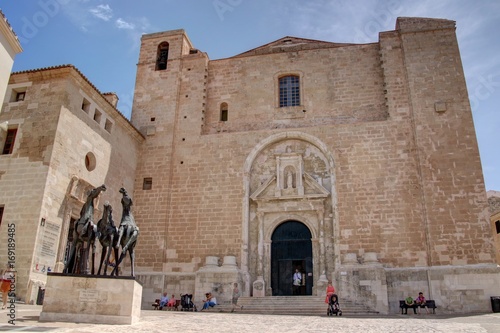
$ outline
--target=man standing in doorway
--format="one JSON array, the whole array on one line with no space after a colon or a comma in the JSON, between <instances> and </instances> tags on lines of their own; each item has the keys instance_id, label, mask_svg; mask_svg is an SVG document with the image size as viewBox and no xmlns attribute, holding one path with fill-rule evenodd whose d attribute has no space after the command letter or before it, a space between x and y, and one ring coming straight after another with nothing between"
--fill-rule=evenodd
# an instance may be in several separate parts
<instances>
[{"instance_id":1,"label":"man standing in doorway","mask_svg":"<svg viewBox=\"0 0 500 333\"><path fill-rule=\"evenodd\" d=\"M302 275L298 268L297 270L296 268L294 275L293 273L293 295L299 295L301 294L300 290L302 283Z\"/></svg>"}]
</instances>

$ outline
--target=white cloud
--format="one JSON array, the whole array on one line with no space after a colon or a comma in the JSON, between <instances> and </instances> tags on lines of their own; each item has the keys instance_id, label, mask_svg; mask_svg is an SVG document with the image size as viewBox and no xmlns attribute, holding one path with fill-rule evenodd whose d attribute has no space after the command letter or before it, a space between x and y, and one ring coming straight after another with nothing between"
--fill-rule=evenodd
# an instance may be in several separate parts
<instances>
[{"instance_id":1,"label":"white cloud","mask_svg":"<svg viewBox=\"0 0 500 333\"><path fill-rule=\"evenodd\" d=\"M127 22L121 18L118 18L115 23L116 27L120 29L126 29L131 30L135 29L135 25L131 23Z\"/></svg>"},{"instance_id":2,"label":"white cloud","mask_svg":"<svg viewBox=\"0 0 500 333\"><path fill-rule=\"evenodd\" d=\"M113 14L113 12L109 5L105 4L107 5L99 5L96 7L89 10L91 14L100 19L105 20L103 21L108 21L112 18Z\"/></svg>"}]
</instances>

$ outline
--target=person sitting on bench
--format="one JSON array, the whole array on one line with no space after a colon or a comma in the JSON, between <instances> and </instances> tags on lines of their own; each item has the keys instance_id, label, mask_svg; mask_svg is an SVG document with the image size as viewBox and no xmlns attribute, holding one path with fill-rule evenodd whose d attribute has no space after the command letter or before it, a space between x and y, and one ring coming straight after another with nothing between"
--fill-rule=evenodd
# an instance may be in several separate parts
<instances>
[{"instance_id":1,"label":"person sitting on bench","mask_svg":"<svg viewBox=\"0 0 500 333\"><path fill-rule=\"evenodd\" d=\"M423 294L423 292L419 292L419 294L417 298L415 299L415 303L418 309L418 313L420 314L420 308L425 308L427 315L429 312L429 311L426 305L426 301L427 302Z\"/></svg>"},{"instance_id":2,"label":"person sitting on bench","mask_svg":"<svg viewBox=\"0 0 500 333\"><path fill-rule=\"evenodd\" d=\"M177 300L176 301L175 296L173 293L170 299L167 304L167 307L170 308L174 308L176 304Z\"/></svg>"},{"instance_id":3,"label":"person sitting on bench","mask_svg":"<svg viewBox=\"0 0 500 333\"><path fill-rule=\"evenodd\" d=\"M414 314L416 314L416 306L414 301L412 297L410 296L408 296L405 300L404 306L404 310L405 310L404 314L408 314L407 313L408 308L413 308Z\"/></svg>"},{"instance_id":4,"label":"person sitting on bench","mask_svg":"<svg viewBox=\"0 0 500 333\"><path fill-rule=\"evenodd\" d=\"M162 310L165 305L169 302L169 298L167 292L164 292L163 295L160 300L160 308L158 309Z\"/></svg>"}]
</instances>

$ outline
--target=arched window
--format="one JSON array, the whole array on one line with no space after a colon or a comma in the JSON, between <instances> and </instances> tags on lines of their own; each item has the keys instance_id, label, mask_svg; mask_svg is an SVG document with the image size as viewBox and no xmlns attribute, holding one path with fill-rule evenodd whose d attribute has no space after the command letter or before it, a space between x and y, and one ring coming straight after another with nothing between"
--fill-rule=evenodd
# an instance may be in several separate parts
<instances>
[{"instance_id":1,"label":"arched window","mask_svg":"<svg viewBox=\"0 0 500 333\"><path fill-rule=\"evenodd\" d=\"M157 53L156 70L164 70L167 68L167 64L168 56L169 46L168 42L162 42L158 47Z\"/></svg>"},{"instance_id":2,"label":"arched window","mask_svg":"<svg viewBox=\"0 0 500 333\"><path fill-rule=\"evenodd\" d=\"M285 76L279 79L279 103L280 107L299 106L300 104L300 81L299 76L293 75Z\"/></svg>"},{"instance_id":3,"label":"arched window","mask_svg":"<svg viewBox=\"0 0 500 333\"><path fill-rule=\"evenodd\" d=\"M228 104L224 102L225 103L221 103L220 108L220 121L227 121L228 119Z\"/></svg>"}]
</instances>

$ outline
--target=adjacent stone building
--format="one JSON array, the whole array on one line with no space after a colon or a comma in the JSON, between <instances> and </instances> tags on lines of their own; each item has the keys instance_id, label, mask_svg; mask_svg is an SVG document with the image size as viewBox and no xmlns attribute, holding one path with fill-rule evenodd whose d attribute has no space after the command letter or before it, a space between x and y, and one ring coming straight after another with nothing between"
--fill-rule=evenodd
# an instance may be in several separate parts
<instances>
[{"instance_id":1,"label":"adjacent stone building","mask_svg":"<svg viewBox=\"0 0 500 333\"><path fill-rule=\"evenodd\" d=\"M2 11L0 9L0 63L2 64L0 67L0 105L2 105L4 101L4 97L7 87L10 75L14 61L16 55L23 51L17 36L8 22ZM16 98L22 98L22 93L21 96L16 96Z\"/></svg>"},{"instance_id":2,"label":"adjacent stone building","mask_svg":"<svg viewBox=\"0 0 500 333\"><path fill-rule=\"evenodd\" d=\"M0 158L0 205L3 209L0 238L1 249L0 262L6 262L7 244L15 243L14 261L17 272L16 294L25 301L35 301L38 295L38 287L44 287L47 272L62 271L63 263L67 250L67 240L71 238L74 221L79 218L81 208L87 197L87 192L94 187L106 183L108 189L97 202L100 211L105 200L109 201L116 210L115 219L119 221L121 195L118 191L122 187L133 190L139 150L144 138L115 107L115 94L102 94L72 65L63 66L18 72L11 76L4 105L0 117L0 122L9 121L9 131L14 131L14 142L11 152L4 150ZM12 102L10 97L18 89L25 91L25 99ZM95 219L96 224L102 214L99 210Z\"/></svg>"},{"instance_id":3,"label":"adjacent stone building","mask_svg":"<svg viewBox=\"0 0 500 333\"><path fill-rule=\"evenodd\" d=\"M12 74L11 85L27 84L26 100L19 104L4 104L0 119L19 124L22 135L10 156L0 156L0 202L5 208L4 220L15 221L17 229L25 228L29 243L18 242L23 249L21 288L33 296L33 280L43 284L43 275L36 272L36 258L45 255L62 265L69 227L82 200L73 190L106 184L109 188L101 197L118 207L117 189L125 185L133 195L135 217L141 231L136 249L137 277L143 284L145 308L164 289L173 294L194 293L197 300L210 290L223 302L230 300L232 284L237 282L246 297L292 295L292 272L298 268L303 274L303 285L298 292L303 295L323 295L328 280L333 280L341 298L363 303L382 313L396 312L403 296L421 291L437 302L442 312L490 311L490 296L498 294L500 279L476 139L455 30L455 22L442 19L398 18L395 31L380 32L378 42L367 44L342 44L292 37L286 37L227 59L212 60L192 44L183 29L143 35L138 65L134 100L130 124L92 85L71 65ZM51 256L39 248L48 241L41 220L50 221L56 253ZM32 211L20 214L21 207L32 207Z\"/></svg>"},{"instance_id":4,"label":"adjacent stone building","mask_svg":"<svg viewBox=\"0 0 500 333\"><path fill-rule=\"evenodd\" d=\"M487 194L491 218L490 219L494 235L494 239L496 247L496 257L498 265L500 265L500 192L496 191L488 191Z\"/></svg>"}]
</instances>

